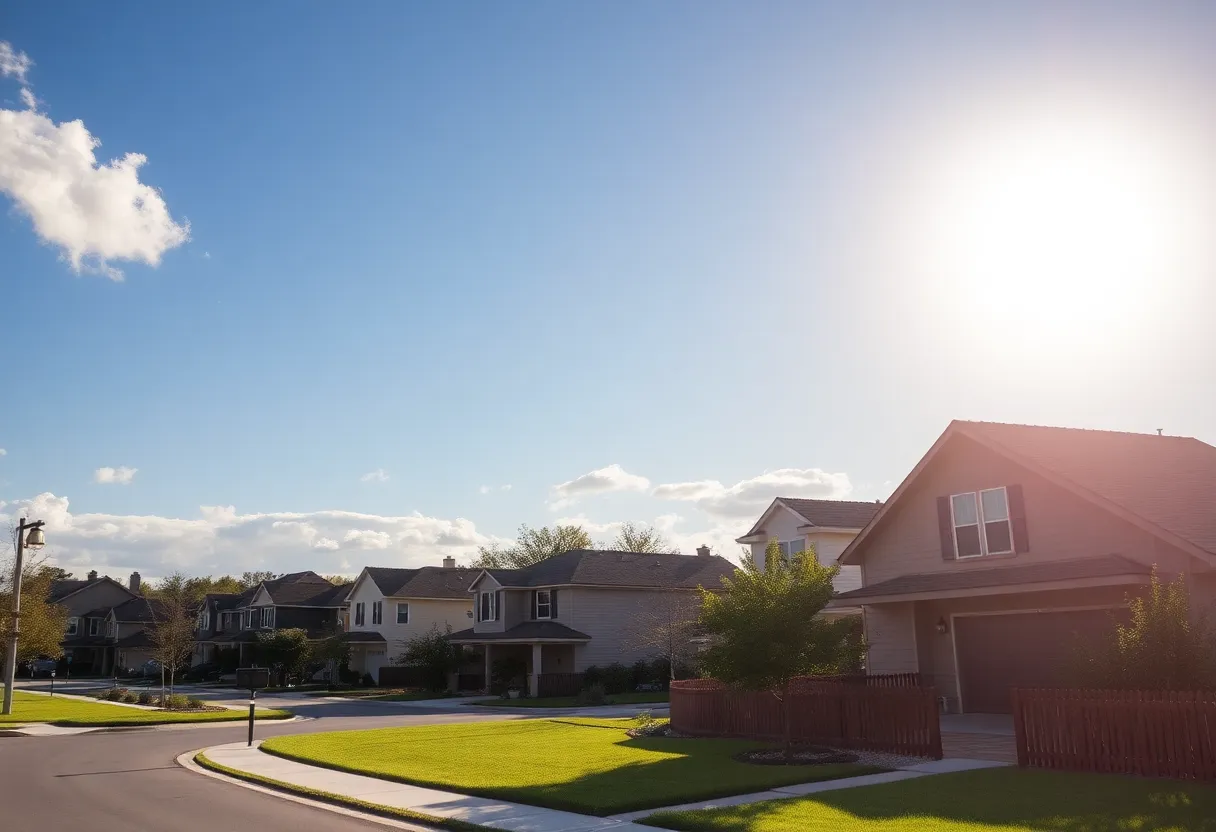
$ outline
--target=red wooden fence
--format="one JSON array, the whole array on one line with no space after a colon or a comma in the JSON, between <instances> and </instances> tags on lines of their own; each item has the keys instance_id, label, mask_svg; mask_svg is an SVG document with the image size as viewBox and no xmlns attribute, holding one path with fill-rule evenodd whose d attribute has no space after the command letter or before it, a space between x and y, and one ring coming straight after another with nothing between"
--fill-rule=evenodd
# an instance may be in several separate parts
<instances>
[{"instance_id":1,"label":"red wooden fence","mask_svg":"<svg viewBox=\"0 0 1216 832\"><path fill-rule=\"evenodd\" d=\"M1129 774L1192 780L1216 781L1216 691L1194 692L1018 689L1011 692L1019 765L1068 770Z\"/></svg>"},{"instance_id":2,"label":"red wooden fence","mask_svg":"<svg viewBox=\"0 0 1216 832\"><path fill-rule=\"evenodd\" d=\"M931 688L882 686L807 678L797 680L791 689L789 708L791 732L795 742L823 744L836 747L887 752L940 759L942 754L936 690ZM670 700L671 725L674 730L688 735L731 737L776 741L783 740L782 702L771 693L730 689L714 679L672 681Z\"/></svg>"}]
</instances>

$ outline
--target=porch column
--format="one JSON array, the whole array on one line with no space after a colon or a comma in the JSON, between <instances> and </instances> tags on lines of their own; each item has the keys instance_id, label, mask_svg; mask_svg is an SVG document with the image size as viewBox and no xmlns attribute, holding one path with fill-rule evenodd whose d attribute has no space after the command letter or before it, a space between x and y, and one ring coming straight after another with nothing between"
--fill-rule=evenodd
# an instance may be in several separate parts
<instances>
[{"instance_id":1,"label":"porch column","mask_svg":"<svg viewBox=\"0 0 1216 832\"><path fill-rule=\"evenodd\" d=\"M539 642L532 645L532 668L530 690L531 697L537 697L539 693L539 676L541 672L542 658L542 646Z\"/></svg>"},{"instance_id":2,"label":"porch column","mask_svg":"<svg viewBox=\"0 0 1216 832\"><path fill-rule=\"evenodd\" d=\"M484 658L485 670L484 683L487 694L491 693L491 645L487 642L484 646Z\"/></svg>"}]
</instances>

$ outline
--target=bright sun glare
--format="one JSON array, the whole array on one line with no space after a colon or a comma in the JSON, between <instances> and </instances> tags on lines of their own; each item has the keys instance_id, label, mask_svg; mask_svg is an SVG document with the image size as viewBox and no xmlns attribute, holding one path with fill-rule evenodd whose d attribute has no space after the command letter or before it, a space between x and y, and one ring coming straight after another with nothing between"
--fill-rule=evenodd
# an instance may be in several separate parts
<instances>
[{"instance_id":1,"label":"bright sun glare","mask_svg":"<svg viewBox=\"0 0 1216 832\"><path fill-rule=\"evenodd\" d=\"M1195 208L1168 146L1134 134L1121 125L1056 122L1046 127L981 132L946 160L932 189L942 198L931 213L930 266L965 325L990 334L994 330L1049 335L1053 341L1107 340L1104 335L1137 316L1160 282L1189 267L1197 246L1187 228L1195 223Z\"/></svg>"}]
</instances>

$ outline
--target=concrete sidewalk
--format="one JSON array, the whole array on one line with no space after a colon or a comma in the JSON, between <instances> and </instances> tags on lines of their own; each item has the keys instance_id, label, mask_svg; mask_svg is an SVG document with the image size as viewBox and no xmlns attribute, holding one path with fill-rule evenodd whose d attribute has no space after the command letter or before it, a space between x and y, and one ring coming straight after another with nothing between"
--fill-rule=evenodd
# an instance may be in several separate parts
<instances>
[{"instance_id":1,"label":"concrete sidewalk","mask_svg":"<svg viewBox=\"0 0 1216 832\"><path fill-rule=\"evenodd\" d=\"M762 792L627 813L604 818L415 786L303 764L261 752L257 744L251 748L238 743L205 749L203 753L210 760L223 766L296 786L391 808L405 809L434 817L455 819L513 832L590 832L595 829L610 832L640 832L647 828L632 822L659 811L704 809L796 797L832 790L874 785L942 773L1001 766L1001 762L951 759L919 763L900 770L836 780L782 787ZM194 754L178 758L183 763Z\"/></svg>"}]
</instances>

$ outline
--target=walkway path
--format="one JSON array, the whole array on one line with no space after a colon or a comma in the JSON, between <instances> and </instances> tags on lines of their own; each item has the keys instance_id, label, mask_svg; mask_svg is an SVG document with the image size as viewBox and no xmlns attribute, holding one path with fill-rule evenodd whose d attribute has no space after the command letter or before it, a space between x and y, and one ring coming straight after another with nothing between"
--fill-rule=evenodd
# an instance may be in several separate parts
<instances>
[{"instance_id":1,"label":"walkway path","mask_svg":"<svg viewBox=\"0 0 1216 832\"><path fill-rule=\"evenodd\" d=\"M415 786L303 764L261 752L256 744L251 748L242 743L205 748L205 757L223 766L295 786L392 808L407 809L430 816L455 819L514 832L591 832L596 829L611 832L640 832L651 829L631 822L661 810L656 808L604 818ZM994 761L945 759L916 764L900 770L837 780L784 787L768 791L664 808L678 810L689 810L750 803L895 781L934 774L1005 765ZM194 753L177 758L180 764L192 769Z\"/></svg>"}]
</instances>

